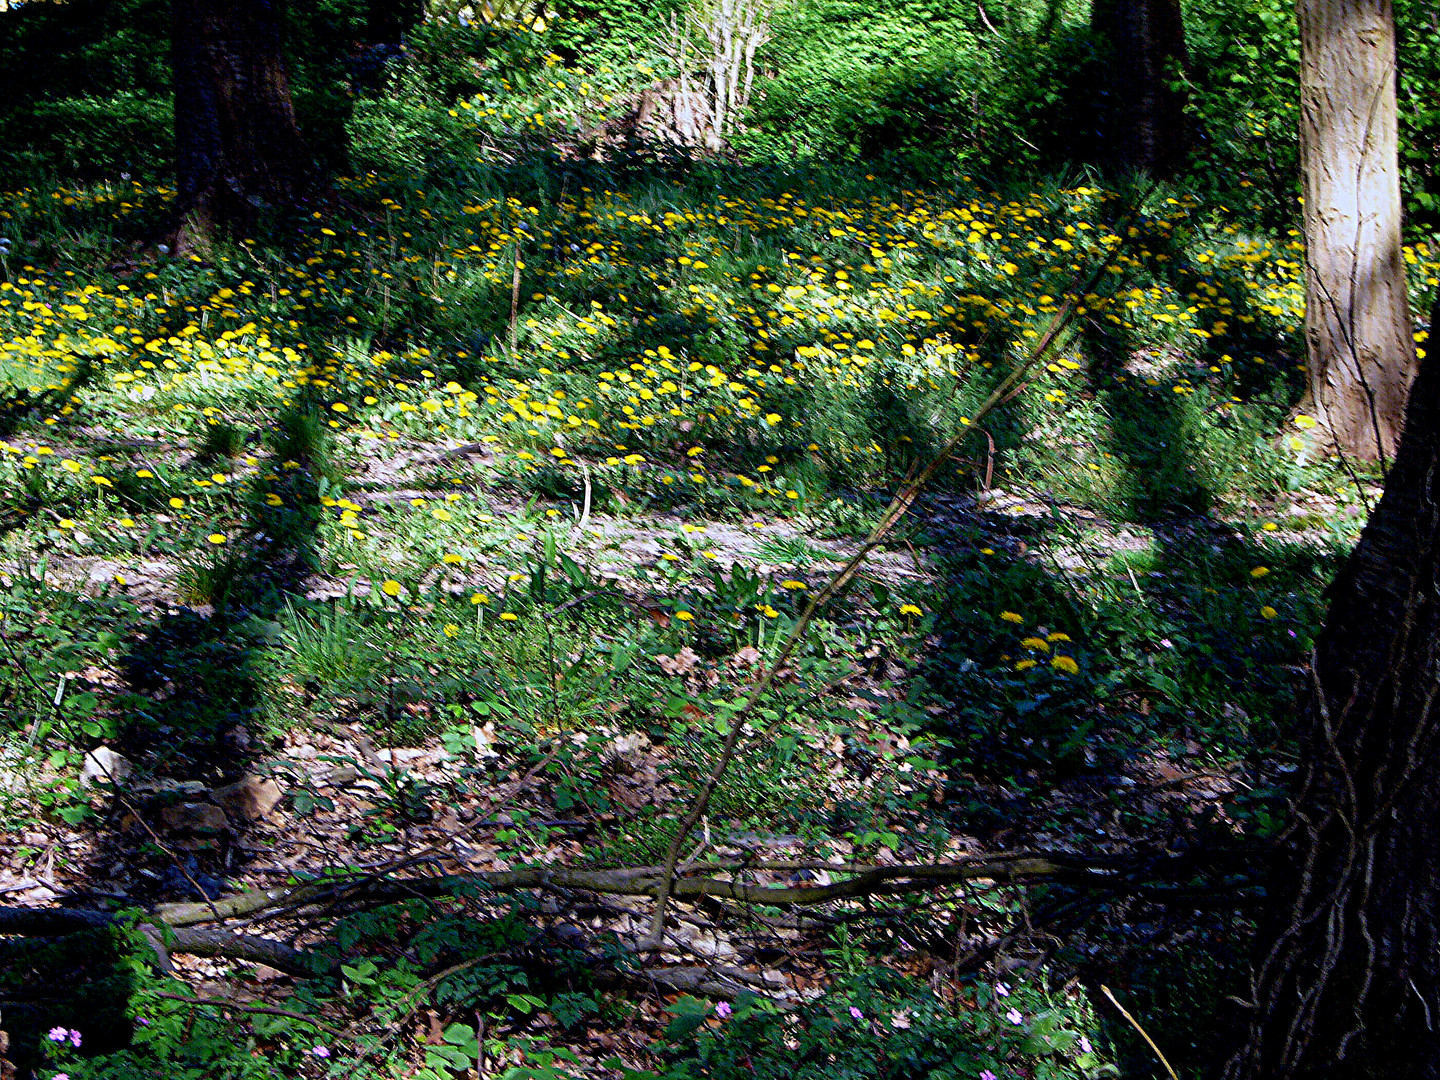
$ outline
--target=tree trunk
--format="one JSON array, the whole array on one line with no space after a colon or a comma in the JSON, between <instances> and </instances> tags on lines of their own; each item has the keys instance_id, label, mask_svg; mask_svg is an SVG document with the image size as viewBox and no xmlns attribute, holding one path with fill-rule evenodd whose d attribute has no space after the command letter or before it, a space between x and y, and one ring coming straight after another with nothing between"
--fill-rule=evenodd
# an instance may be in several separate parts
<instances>
[{"instance_id":1,"label":"tree trunk","mask_svg":"<svg viewBox=\"0 0 1440 1080\"><path fill-rule=\"evenodd\" d=\"M1394 456L1404 416L1407 388L1416 371L1402 256L1395 77L1395 27L1391 0L1298 0L1301 41L1301 162L1307 254L1306 332L1308 389L1303 409L1316 416L1334 448L1366 461L1386 461Z\"/></svg>"},{"instance_id":2,"label":"tree trunk","mask_svg":"<svg viewBox=\"0 0 1440 1080\"><path fill-rule=\"evenodd\" d=\"M1330 588L1330 610L1313 654L1311 684L1301 711L1305 768L1295 801L1296 817L1273 877L1275 902L1259 939L1267 948L1257 974L1249 1037L1226 1071L1233 1080L1324 1077L1440 1077L1440 774L1440 701L1440 361L1434 356L1423 361L1411 395L1402 439L1383 496L1347 563Z\"/></svg>"},{"instance_id":3,"label":"tree trunk","mask_svg":"<svg viewBox=\"0 0 1440 1080\"><path fill-rule=\"evenodd\" d=\"M1096 0L1092 9L1092 28L1109 40L1114 52L1110 86L1112 131L1108 153L1115 165L1163 178L1173 177L1184 165L1188 149L1184 111L1186 95L1170 86L1176 67L1184 65L1187 55L1179 0Z\"/></svg>"},{"instance_id":4,"label":"tree trunk","mask_svg":"<svg viewBox=\"0 0 1440 1080\"><path fill-rule=\"evenodd\" d=\"M279 0L172 0L172 57L180 223L177 246L208 241L215 231L248 232L262 208L292 204L311 182L311 164L296 122L280 47L283 13Z\"/></svg>"}]
</instances>

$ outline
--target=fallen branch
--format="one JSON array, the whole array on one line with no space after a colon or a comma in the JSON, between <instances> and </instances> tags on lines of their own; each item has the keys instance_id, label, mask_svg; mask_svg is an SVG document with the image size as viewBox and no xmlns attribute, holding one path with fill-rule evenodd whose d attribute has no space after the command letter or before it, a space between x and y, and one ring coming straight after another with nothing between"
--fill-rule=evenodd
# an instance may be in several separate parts
<instances>
[{"instance_id":1,"label":"fallen branch","mask_svg":"<svg viewBox=\"0 0 1440 1080\"><path fill-rule=\"evenodd\" d=\"M918 891L963 881L988 880L1012 882L1042 878L1111 883L1122 872L1119 866L1085 862L1073 856L1049 853L1009 853L948 863L881 866L845 866L813 861L759 862L742 860L705 862L689 868L692 874L819 871L848 876L845 880L826 885L784 886L749 884L715 876L687 876L676 879L671 895L678 899L720 898L766 905L811 905L864 896ZM666 875L662 865L592 871L545 867L404 879L368 878L359 883L343 880L316 881L290 887L256 890L212 901L159 905L155 916L174 928L254 914L279 904L294 907L362 900L371 902L446 895L468 887L500 892L537 888L634 896L657 896Z\"/></svg>"},{"instance_id":2,"label":"fallen branch","mask_svg":"<svg viewBox=\"0 0 1440 1080\"><path fill-rule=\"evenodd\" d=\"M136 924L155 953L157 967L167 971L171 969L170 954L176 952L198 956L238 959L263 964L298 977L312 977L329 972L337 961L274 940L208 927L169 924L162 917L142 918ZM124 927L131 922L131 916L83 909L0 907L0 935L57 937L87 930Z\"/></svg>"},{"instance_id":3,"label":"fallen branch","mask_svg":"<svg viewBox=\"0 0 1440 1080\"><path fill-rule=\"evenodd\" d=\"M274 940L203 925L248 916L274 908L299 909L439 897L478 890L495 893L539 889L631 896L658 896L668 881L663 865L605 870L578 870L542 867L401 879L369 876L353 880L318 880L284 888L254 890L211 901L163 904L136 922L155 947L161 966L168 966L168 951L251 960L303 977L333 971L334 960ZM1145 883L1195 872L1193 858L1085 860L1066 853L1014 852L933 864L841 865L806 860L759 862L746 860L710 861L691 867L668 891L677 900L723 899L748 905L810 907L846 900L921 892L964 882L988 881L1007 884L1043 880L1115 890L1147 891ZM0 935L57 936L85 930L125 925L133 916L75 908L0 907ZM808 872L842 875L843 880L818 885L768 885L735 880L732 874Z\"/></svg>"},{"instance_id":4,"label":"fallen branch","mask_svg":"<svg viewBox=\"0 0 1440 1080\"><path fill-rule=\"evenodd\" d=\"M170 952L253 961L302 978L334 972L339 961L276 940L205 925L282 908L291 913L307 908L334 909L356 904L374 905L409 899L538 889L554 891L656 897L666 892L677 901L723 900L746 905L808 908L843 901L926 892L965 882L1007 884L1042 881L1185 902L1196 899L1195 874L1205 868L1224 871L1225 864L1250 865L1254 852L1237 849L1193 855L1084 858L1065 852L1013 852L964 858L947 863L849 866L810 860L771 861L715 860L693 865L675 879L660 865L601 870L577 870L547 867L403 878L374 875L312 881L284 888L254 890L211 901L163 904L148 914L130 915L76 908L0 907L0 936L56 937L81 931L129 925L133 921L155 951L158 966L168 971ZM824 885L771 885L735 880L735 875L800 873L822 872L843 878ZM1231 879L1223 886L1242 903L1244 882Z\"/></svg>"}]
</instances>

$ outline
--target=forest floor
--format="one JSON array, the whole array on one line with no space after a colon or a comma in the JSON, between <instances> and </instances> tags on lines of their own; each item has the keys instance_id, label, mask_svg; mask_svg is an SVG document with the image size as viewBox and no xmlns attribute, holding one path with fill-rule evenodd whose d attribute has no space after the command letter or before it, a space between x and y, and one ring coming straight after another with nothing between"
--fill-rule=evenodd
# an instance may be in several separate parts
<instances>
[{"instance_id":1,"label":"forest floor","mask_svg":"<svg viewBox=\"0 0 1440 1080\"><path fill-rule=\"evenodd\" d=\"M30 261L0 286L0 571L4 668L2 920L37 911L186 913L217 932L284 944L274 964L182 943L115 992L116 945L8 938L19 1061L82 1079L168 1066L202 1075L689 1075L752 1076L755 1046L769 1046L782 1073L820 1062L836 1076L923 1076L932 1057L1022 1076L1100 1076L1150 1053L1095 989L1110 985L1179 1058L1196 1059L1219 992L1241 970L1257 847L1280 826L1282 779L1295 767L1289 718L1326 582L1356 534L1376 488L1315 453L1310 422L1293 412L1298 292L1293 252L1178 197L1122 210L1118 196L1087 187L1015 193L897 189L722 191L646 179L625 190L573 185L502 198L464 187L416 195L369 177L286 247L235 245L189 263L141 246L121 265L111 255L167 211L164 191L96 187L52 201L17 192L4 205ZM1061 297L1107 266L1012 404L990 415L846 587L810 620L806 607L870 536L888 501L1066 312ZM647 951L655 870L739 715L744 739L682 850L681 878L783 890L874 884L822 904L681 898L661 949ZM259 890L275 901L222 919L221 899ZM44 1033L85 1029L82 1055ZM971 877L927 886L925 875L969 865Z\"/></svg>"}]
</instances>

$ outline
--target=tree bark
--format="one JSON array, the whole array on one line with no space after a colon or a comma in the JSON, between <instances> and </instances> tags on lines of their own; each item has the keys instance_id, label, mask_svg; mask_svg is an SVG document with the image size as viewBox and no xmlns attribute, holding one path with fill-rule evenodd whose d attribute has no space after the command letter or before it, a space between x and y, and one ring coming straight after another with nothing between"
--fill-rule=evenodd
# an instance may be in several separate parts
<instances>
[{"instance_id":1,"label":"tree bark","mask_svg":"<svg viewBox=\"0 0 1440 1080\"><path fill-rule=\"evenodd\" d=\"M1267 946L1258 970L1249 1036L1227 1069L1232 1080L1304 1077L1440 1077L1440 801L1440 708L1440 364L1427 357L1413 386L1399 449L1382 497L1352 554L1330 589L1330 610L1313 654L1311 686L1301 711L1306 768L1296 794L1293 830L1272 877L1274 901L1259 940Z\"/></svg>"},{"instance_id":2,"label":"tree bark","mask_svg":"<svg viewBox=\"0 0 1440 1080\"><path fill-rule=\"evenodd\" d=\"M174 75L177 176L180 219L177 246L206 242L217 231L248 232L263 208L293 204L311 181L311 163L296 122L280 46L283 12L280 0L172 0L172 63Z\"/></svg>"},{"instance_id":3,"label":"tree bark","mask_svg":"<svg viewBox=\"0 0 1440 1080\"><path fill-rule=\"evenodd\" d=\"M1175 67L1185 65L1187 54L1179 0L1096 0L1092 10L1092 27L1109 41L1114 51L1110 85L1112 134L1108 151L1113 164L1161 178L1173 177L1184 165L1188 151L1184 112L1186 95L1170 86Z\"/></svg>"},{"instance_id":4,"label":"tree bark","mask_svg":"<svg viewBox=\"0 0 1440 1080\"><path fill-rule=\"evenodd\" d=\"M1298 0L1301 41L1301 159L1307 263L1306 317L1308 389L1303 409L1316 416L1334 448L1362 460L1385 462L1394 457L1404 417L1406 393L1416 370L1402 255L1395 77L1395 26L1391 0Z\"/></svg>"}]
</instances>

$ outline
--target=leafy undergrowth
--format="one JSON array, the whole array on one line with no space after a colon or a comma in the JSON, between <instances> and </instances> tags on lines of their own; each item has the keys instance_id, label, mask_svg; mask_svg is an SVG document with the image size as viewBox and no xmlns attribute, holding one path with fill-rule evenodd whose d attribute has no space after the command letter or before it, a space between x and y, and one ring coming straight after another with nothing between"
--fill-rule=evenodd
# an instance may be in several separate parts
<instances>
[{"instance_id":1,"label":"leafy undergrowth","mask_svg":"<svg viewBox=\"0 0 1440 1080\"><path fill-rule=\"evenodd\" d=\"M1109 985L1174 1060L1200 1061L1214 1004L1239 975L1252 882L1206 852L1243 850L1279 828L1273 785L1292 766L1290 705L1328 577L1353 537L1369 495L1315 453L1308 418L1296 416L1299 242L1248 235L1194 198L1051 186L1023 192L897 187L871 177L610 173L598 164L475 161L446 186L370 174L274 236L179 260L145 240L174 192L135 185L7 194L0 216L16 253L0 263L0 580L4 585L4 887L13 905L118 911L333 879L335 892L254 915L243 932L288 941L328 970L314 979L254 961L179 956L158 972L149 940L120 924L19 944L3 978L17 1056L44 1077L325 1076L1091 1077L1154 1067L1150 1052L1097 989ZM686 868L745 885L825 888L854 870L1041 850L1110 865L1181 865L1167 880L974 881L816 906L684 900L662 951L641 951L651 901L572 886L512 891L503 871L599 871L657 865L739 711L814 595L864 539L905 476L968 425L957 459L782 664L686 853ZM969 417L1074 298L1075 316L1022 395L975 426ZM413 883L379 900L348 899L344 889L390 877ZM1428 248L1406 249L1422 292L1436 282Z\"/></svg>"}]
</instances>

